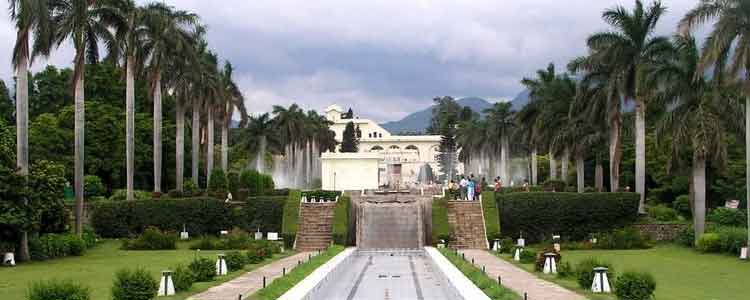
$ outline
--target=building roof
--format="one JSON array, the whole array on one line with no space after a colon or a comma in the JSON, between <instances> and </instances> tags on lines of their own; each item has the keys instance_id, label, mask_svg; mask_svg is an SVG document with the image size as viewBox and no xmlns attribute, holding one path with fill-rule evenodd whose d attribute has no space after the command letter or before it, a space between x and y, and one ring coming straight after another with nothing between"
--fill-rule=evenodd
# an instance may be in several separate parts
<instances>
[{"instance_id":1,"label":"building roof","mask_svg":"<svg viewBox=\"0 0 750 300\"><path fill-rule=\"evenodd\" d=\"M326 113L331 111L335 111L338 112L343 113L344 111L341 107L336 104L332 104L327 108L325 110Z\"/></svg>"}]
</instances>

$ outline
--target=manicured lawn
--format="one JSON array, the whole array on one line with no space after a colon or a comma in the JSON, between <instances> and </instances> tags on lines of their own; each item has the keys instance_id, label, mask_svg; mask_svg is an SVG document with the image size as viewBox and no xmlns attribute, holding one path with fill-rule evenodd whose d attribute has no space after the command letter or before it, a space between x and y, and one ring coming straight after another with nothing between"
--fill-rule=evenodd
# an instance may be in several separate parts
<instances>
[{"instance_id":1,"label":"manicured lawn","mask_svg":"<svg viewBox=\"0 0 750 300\"><path fill-rule=\"evenodd\" d=\"M691 249L672 245L661 245L654 248L645 250L603 250L569 251L562 250L563 262L569 262L574 265L579 261L588 257L593 257L611 262L618 273L629 270L644 270L653 274L657 282L656 299L663 300L727 300L746 299L748 291L748 280L750 276L750 263L741 261L735 257L723 255L709 254L702 254ZM577 284L569 280L562 280L548 276L541 275L542 278L549 279L569 288L577 288ZM534 268L530 265L523 265L525 269L530 270ZM606 297L596 296L591 299L609 299ZM506 259L510 259L507 255L502 255Z\"/></svg>"},{"instance_id":2,"label":"manicured lawn","mask_svg":"<svg viewBox=\"0 0 750 300\"><path fill-rule=\"evenodd\" d=\"M470 280L493 300L511 300L520 299L520 296L511 290L504 287L499 284L495 280L490 278L478 268L460 257L451 250L444 248L439 251L452 263Z\"/></svg>"},{"instance_id":3,"label":"manicured lawn","mask_svg":"<svg viewBox=\"0 0 750 300\"><path fill-rule=\"evenodd\" d=\"M180 264L186 265L198 255L213 258L222 251L196 251L188 249L188 243L178 243L178 250L164 251L126 251L120 250L120 241L110 240L101 243L81 257L72 257L41 262L36 262L20 265L14 268L0 268L0 298L4 300L24 300L27 287L32 281L54 279L69 279L89 286L92 292L91 299L102 300L111 299L110 290L115 273L118 269L142 267L153 273L156 279L162 270L168 269ZM164 300L182 300L193 294L203 291L213 286L236 277L250 270L257 268L260 265L247 265L244 270L233 272L226 276L217 277L215 281L194 284L191 290L172 297L158 297ZM291 254L289 250L286 255Z\"/></svg>"}]
</instances>

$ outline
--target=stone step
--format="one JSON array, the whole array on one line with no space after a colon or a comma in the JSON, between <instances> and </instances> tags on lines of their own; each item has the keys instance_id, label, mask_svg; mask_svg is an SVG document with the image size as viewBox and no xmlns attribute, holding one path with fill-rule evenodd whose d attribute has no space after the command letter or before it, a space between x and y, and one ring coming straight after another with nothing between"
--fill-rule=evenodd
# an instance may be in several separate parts
<instances>
[{"instance_id":1,"label":"stone step","mask_svg":"<svg viewBox=\"0 0 750 300\"><path fill-rule=\"evenodd\" d=\"M480 202L456 202L452 201L447 204L448 212L448 223L455 240L452 242L451 247L462 249L486 249L487 245L484 224L482 207Z\"/></svg>"}]
</instances>

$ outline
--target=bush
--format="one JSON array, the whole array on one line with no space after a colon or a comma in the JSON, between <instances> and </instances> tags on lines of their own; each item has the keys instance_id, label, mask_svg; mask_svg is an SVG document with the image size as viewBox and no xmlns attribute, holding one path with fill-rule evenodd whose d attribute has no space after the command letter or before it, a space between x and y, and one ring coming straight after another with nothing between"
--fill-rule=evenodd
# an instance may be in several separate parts
<instances>
[{"instance_id":1,"label":"bush","mask_svg":"<svg viewBox=\"0 0 750 300\"><path fill-rule=\"evenodd\" d=\"M741 248L747 244L747 229L740 227L730 227L723 226L715 228L714 232L719 236L720 242L720 251L722 252L734 254L739 255Z\"/></svg>"},{"instance_id":2,"label":"bush","mask_svg":"<svg viewBox=\"0 0 750 300\"><path fill-rule=\"evenodd\" d=\"M86 242L82 239L72 234L46 234L37 238L33 238L29 241L30 253L33 260L42 260L58 258L69 256L80 256L84 254L86 249Z\"/></svg>"},{"instance_id":3,"label":"bush","mask_svg":"<svg viewBox=\"0 0 750 300\"><path fill-rule=\"evenodd\" d=\"M248 197L245 205L240 213L241 215L239 218L242 223L237 225L249 231L255 232L257 230L264 232L280 232L281 230L285 203L288 197L284 196L264 196L262 197Z\"/></svg>"},{"instance_id":4,"label":"bush","mask_svg":"<svg viewBox=\"0 0 750 300\"><path fill-rule=\"evenodd\" d=\"M653 299L654 292L656 288L656 283L652 275L648 273L638 272L625 272L615 281L614 285L615 289L615 293L620 300L648 300Z\"/></svg>"},{"instance_id":5,"label":"bush","mask_svg":"<svg viewBox=\"0 0 750 300\"><path fill-rule=\"evenodd\" d=\"M349 220L350 204L350 200L349 196L341 196L335 206L334 211L334 216L333 220L332 229L333 240L335 244L347 246L349 243Z\"/></svg>"},{"instance_id":6,"label":"bush","mask_svg":"<svg viewBox=\"0 0 750 300\"><path fill-rule=\"evenodd\" d=\"M599 237L599 241L596 245L596 248L605 249L645 249L650 248L653 246L648 236L644 236L636 229L629 227L623 229L619 229L607 234L604 234Z\"/></svg>"},{"instance_id":7,"label":"bush","mask_svg":"<svg viewBox=\"0 0 750 300\"><path fill-rule=\"evenodd\" d=\"M123 189L116 189L108 200L113 201L127 201L127 190ZM134 194L133 196L135 201L139 201L150 200L152 199L152 192L140 190L134 190Z\"/></svg>"},{"instance_id":8,"label":"bush","mask_svg":"<svg viewBox=\"0 0 750 300\"><path fill-rule=\"evenodd\" d=\"M527 249L523 249L520 254L519 256L520 260L520 263L524 264L528 264L535 263L535 262L537 258L537 254L533 251Z\"/></svg>"},{"instance_id":9,"label":"bush","mask_svg":"<svg viewBox=\"0 0 750 300\"><path fill-rule=\"evenodd\" d=\"M210 175L210 180L208 184L208 188L207 188L209 192L227 192L229 188L227 178L223 170L219 169L213 169Z\"/></svg>"},{"instance_id":10,"label":"bush","mask_svg":"<svg viewBox=\"0 0 750 300\"><path fill-rule=\"evenodd\" d=\"M496 238L499 238L501 234L500 235L499 213L495 199L495 193L491 191L486 191L481 193L482 199L482 205L483 213L485 224L486 235L490 243Z\"/></svg>"},{"instance_id":11,"label":"bush","mask_svg":"<svg viewBox=\"0 0 750 300\"><path fill-rule=\"evenodd\" d=\"M196 258L190 263L188 267L192 273L194 277L196 282L205 282L212 281L216 274L216 270L215 261L204 257L199 257L201 258Z\"/></svg>"},{"instance_id":12,"label":"bush","mask_svg":"<svg viewBox=\"0 0 750 300\"><path fill-rule=\"evenodd\" d=\"M502 238L504 239L500 239L500 253L511 253L514 248L516 244L513 240L512 238Z\"/></svg>"},{"instance_id":13,"label":"bush","mask_svg":"<svg viewBox=\"0 0 750 300\"><path fill-rule=\"evenodd\" d=\"M247 189L249 196L255 196L266 195L274 190L274 184L273 179L270 175L262 174L254 170L248 170L240 173L240 189Z\"/></svg>"},{"instance_id":14,"label":"bush","mask_svg":"<svg viewBox=\"0 0 750 300\"><path fill-rule=\"evenodd\" d=\"M301 192L298 190L292 190L286 198L284 206L282 220L283 218L282 230L282 234L286 243L288 237L296 235L298 226L299 210L301 196Z\"/></svg>"},{"instance_id":15,"label":"bush","mask_svg":"<svg viewBox=\"0 0 750 300\"><path fill-rule=\"evenodd\" d=\"M124 269L117 272L112 289L112 294L113 300L148 300L153 299L156 297L158 289L158 282L144 269L138 269L133 270Z\"/></svg>"},{"instance_id":16,"label":"bush","mask_svg":"<svg viewBox=\"0 0 750 300\"><path fill-rule=\"evenodd\" d=\"M733 209L720 207L711 211L707 216L707 221L715 223L720 226L734 226L738 227L747 226L747 217L745 212L737 209Z\"/></svg>"},{"instance_id":17,"label":"bush","mask_svg":"<svg viewBox=\"0 0 750 300\"><path fill-rule=\"evenodd\" d=\"M202 193L201 192L199 188L193 181L191 178L186 178L183 182L183 193L182 193L184 197L191 197L198 196Z\"/></svg>"},{"instance_id":18,"label":"bush","mask_svg":"<svg viewBox=\"0 0 750 300\"><path fill-rule=\"evenodd\" d=\"M155 227L165 231L180 232L185 224L187 230L191 235L216 234L220 231L234 227L235 214L230 206L222 201L210 198L192 198L190 199L162 199L157 201L110 202L94 205L91 220L93 226L97 234L105 238L118 238L141 234L148 227Z\"/></svg>"},{"instance_id":19,"label":"bush","mask_svg":"<svg viewBox=\"0 0 750 300\"><path fill-rule=\"evenodd\" d=\"M229 191L233 194L236 194L240 187L240 176L238 173L234 172L230 172L226 174L227 182L227 187ZM244 201L244 199L238 199L236 200L243 201Z\"/></svg>"},{"instance_id":20,"label":"bush","mask_svg":"<svg viewBox=\"0 0 750 300\"><path fill-rule=\"evenodd\" d=\"M171 250L176 249L177 236L173 234L165 233L154 227L148 227L137 239L127 240L123 240L122 248L126 250Z\"/></svg>"},{"instance_id":21,"label":"bush","mask_svg":"<svg viewBox=\"0 0 750 300\"><path fill-rule=\"evenodd\" d=\"M721 252L721 239L719 235L715 233L705 233L698 239L696 243L696 247L699 251L708 253L711 252Z\"/></svg>"},{"instance_id":22,"label":"bush","mask_svg":"<svg viewBox=\"0 0 750 300\"><path fill-rule=\"evenodd\" d=\"M638 217L638 193L544 193L530 192L528 193L515 193L496 195L500 212L500 227L504 233L517 233L522 231L528 242L537 242L556 233L572 240L584 240L594 232L607 232L617 228L622 228L635 222Z\"/></svg>"},{"instance_id":23,"label":"bush","mask_svg":"<svg viewBox=\"0 0 750 300\"><path fill-rule=\"evenodd\" d=\"M176 292L186 291L190 289L195 281L195 277L190 269L182 265L178 265L174 270L172 274L173 283Z\"/></svg>"},{"instance_id":24,"label":"bush","mask_svg":"<svg viewBox=\"0 0 750 300\"><path fill-rule=\"evenodd\" d=\"M249 260L247 255L241 252L237 251L233 251L226 253L225 259L227 264L228 271L234 271L241 270L247 264Z\"/></svg>"},{"instance_id":25,"label":"bush","mask_svg":"<svg viewBox=\"0 0 750 300\"><path fill-rule=\"evenodd\" d=\"M448 223L447 204L447 199L440 199L434 198L432 204L432 242L435 244L439 243L441 239L445 240L447 243L451 243L450 234L450 228Z\"/></svg>"},{"instance_id":26,"label":"bush","mask_svg":"<svg viewBox=\"0 0 750 300\"><path fill-rule=\"evenodd\" d=\"M690 248L695 247L696 243L695 237L695 233L694 229L692 225L688 226L684 229L676 236L675 241L675 242L679 244Z\"/></svg>"},{"instance_id":27,"label":"bush","mask_svg":"<svg viewBox=\"0 0 750 300\"><path fill-rule=\"evenodd\" d=\"M657 221L667 222L674 221L678 220L678 213L675 209L668 207L664 205L656 205L648 208L648 216Z\"/></svg>"},{"instance_id":28,"label":"bush","mask_svg":"<svg viewBox=\"0 0 750 300\"><path fill-rule=\"evenodd\" d=\"M93 197L104 196L106 190L101 180L98 176L94 175L85 175L84 178L84 197L87 199Z\"/></svg>"},{"instance_id":29,"label":"bush","mask_svg":"<svg viewBox=\"0 0 750 300\"><path fill-rule=\"evenodd\" d=\"M550 192L561 192L565 191L566 185L567 184L563 181L559 180L546 180L542 185L542 187L543 191Z\"/></svg>"},{"instance_id":30,"label":"bush","mask_svg":"<svg viewBox=\"0 0 750 300\"><path fill-rule=\"evenodd\" d=\"M27 300L90 300L90 290L86 287L69 280L62 281L50 280L48 281L41 281L32 283L27 292Z\"/></svg>"},{"instance_id":31,"label":"bush","mask_svg":"<svg viewBox=\"0 0 750 300\"><path fill-rule=\"evenodd\" d=\"M692 212L690 206L690 200L688 195L679 195L672 204L674 209L681 215L686 218L691 218L692 216Z\"/></svg>"},{"instance_id":32,"label":"bush","mask_svg":"<svg viewBox=\"0 0 750 300\"><path fill-rule=\"evenodd\" d=\"M608 268L608 276L611 283L616 276L615 271L612 267L611 263L604 261L600 261L595 258L586 258L579 262L576 266L574 270L577 281L580 287L587 290L590 289L595 275L593 269L597 267L604 267Z\"/></svg>"}]
</instances>

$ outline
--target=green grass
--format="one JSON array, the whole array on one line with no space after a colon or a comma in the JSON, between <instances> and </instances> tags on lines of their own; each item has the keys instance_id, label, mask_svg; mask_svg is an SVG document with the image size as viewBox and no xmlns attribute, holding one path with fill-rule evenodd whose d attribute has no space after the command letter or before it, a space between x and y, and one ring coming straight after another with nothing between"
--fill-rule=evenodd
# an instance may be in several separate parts
<instances>
[{"instance_id":1,"label":"green grass","mask_svg":"<svg viewBox=\"0 0 750 300\"><path fill-rule=\"evenodd\" d=\"M565 251L563 246L563 262L569 262L574 266L578 262L588 257L593 257L612 263L618 274L631 270L637 270L651 272L656 280L657 286L654 298L661 300L728 300L743 299L747 293L747 278L750 278L750 263L744 262L733 256L713 254L703 254L688 248L672 245L659 245L651 249L641 250L587 250ZM562 279L537 273L540 277L553 281L565 287L581 292L574 279ZM604 297L587 293L588 297L593 300L602 299L616 299L612 297ZM533 265L522 265L525 270L533 270ZM504 259L515 263L510 256L502 255Z\"/></svg>"},{"instance_id":2,"label":"green grass","mask_svg":"<svg viewBox=\"0 0 750 300\"><path fill-rule=\"evenodd\" d=\"M450 234L450 230L448 222L447 212L447 208L446 204L447 200L443 199L434 198L432 205L432 242L436 244L439 242L441 236L446 236L446 237Z\"/></svg>"},{"instance_id":3,"label":"green grass","mask_svg":"<svg viewBox=\"0 0 750 300\"><path fill-rule=\"evenodd\" d=\"M468 278L488 296L494 300L514 300L522 298L511 290L505 288L499 284L495 280L490 278L477 267L466 261L447 248L444 248L439 251L464 274Z\"/></svg>"},{"instance_id":4,"label":"green grass","mask_svg":"<svg viewBox=\"0 0 750 300\"><path fill-rule=\"evenodd\" d=\"M486 191L482 193L482 206L484 217L486 229L486 235L488 239L493 239L499 236L500 233L499 212L495 198L495 193L492 191Z\"/></svg>"},{"instance_id":5,"label":"green grass","mask_svg":"<svg viewBox=\"0 0 750 300\"><path fill-rule=\"evenodd\" d=\"M282 234L289 235L295 235L297 231L297 226L299 215L299 209L301 197L301 192L298 190L291 190L287 198L286 202L284 206L282 228Z\"/></svg>"},{"instance_id":6,"label":"green grass","mask_svg":"<svg viewBox=\"0 0 750 300\"><path fill-rule=\"evenodd\" d=\"M334 215L332 227L332 233L334 237L334 241L338 244L346 245L348 239L349 221L350 201L350 197L347 195L343 195L339 197L334 210Z\"/></svg>"},{"instance_id":7,"label":"green grass","mask_svg":"<svg viewBox=\"0 0 750 300\"><path fill-rule=\"evenodd\" d=\"M344 250L343 246L336 245L331 247L326 251L308 261L300 266L295 268L285 276L275 280L264 289L262 289L251 295L249 299L254 300L271 300L276 299L282 295L313 272L316 269Z\"/></svg>"},{"instance_id":8,"label":"green grass","mask_svg":"<svg viewBox=\"0 0 750 300\"><path fill-rule=\"evenodd\" d=\"M121 242L116 240L106 240L87 252L83 257L69 257L60 259L22 264L13 268L0 268L0 295L3 300L24 300L27 288L33 281L55 279L68 279L88 286L91 290L91 299L102 300L111 299L110 290L116 271L123 268L131 268L142 267L151 272L157 279L163 270L172 268L179 264L187 264L196 257L198 251L188 250L188 242L180 242L177 250L153 251L128 251L120 250ZM218 277L212 282L197 283L188 291L169 297L158 297L163 300L182 300L193 294L204 291L211 287L239 276L261 265L248 265L243 270L232 272L226 276ZM222 251L201 251L200 256L214 258ZM268 259L265 263L272 261ZM275 259L283 256L279 255Z\"/></svg>"}]
</instances>

